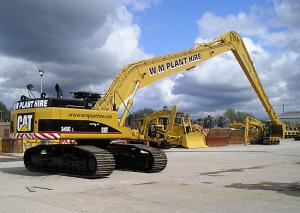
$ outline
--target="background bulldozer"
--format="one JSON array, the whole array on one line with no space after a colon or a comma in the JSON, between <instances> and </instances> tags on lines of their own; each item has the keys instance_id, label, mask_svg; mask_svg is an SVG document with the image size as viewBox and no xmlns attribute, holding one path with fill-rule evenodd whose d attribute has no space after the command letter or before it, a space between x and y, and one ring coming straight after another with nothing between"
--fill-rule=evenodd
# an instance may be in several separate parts
<instances>
[{"instance_id":1,"label":"background bulldozer","mask_svg":"<svg viewBox=\"0 0 300 213\"><path fill-rule=\"evenodd\" d=\"M145 118L141 127L141 131L140 133L151 146L162 148L168 148L171 146L181 146L187 148L201 148L206 147L205 134L201 131L193 131L191 119L187 113L183 113L177 112L176 106L170 108L166 108L160 111L150 114Z\"/></svg>"}]
</instances>

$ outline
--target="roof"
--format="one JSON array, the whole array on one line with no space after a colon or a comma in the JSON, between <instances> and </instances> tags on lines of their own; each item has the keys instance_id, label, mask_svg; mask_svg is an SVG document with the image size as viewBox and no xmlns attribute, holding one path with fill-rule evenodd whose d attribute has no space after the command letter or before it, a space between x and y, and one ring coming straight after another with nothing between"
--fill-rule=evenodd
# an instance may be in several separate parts
<instances>
[{"instance_id":1,"label":"roof","mask_svg":"<svg viewBox=\"0 0 300 213\"><path fill-rule=\"evenodd\" d=\"M286 112L282 115L279 117L282 119L300 119L300 111L295 111L293 112Z\"/></svg>"}]
</instances>

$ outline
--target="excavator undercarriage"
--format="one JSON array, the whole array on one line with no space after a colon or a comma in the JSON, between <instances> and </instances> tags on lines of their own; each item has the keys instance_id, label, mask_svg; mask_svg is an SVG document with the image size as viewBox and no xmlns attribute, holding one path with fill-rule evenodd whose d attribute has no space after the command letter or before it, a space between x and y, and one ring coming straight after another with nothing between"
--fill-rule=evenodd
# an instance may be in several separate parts
<instances>
[{"instance_id":1,"label":"excavator undercarriage","mask_svg":"<svg viewBox=\"0 0 300 213\"><path fill-rule=\"evenodd\" d=\"M166 155L163 151L140 144L111 144L104 149L88 145L65 145L59 144L57 145L40 145L26 150L24 154L24 164L28 170L49 173L56 173L86 178L98 178L108 176L112 173L114 169L144 172L150 173L162 171L167 166L167 159Z\"/></svg>"}]
</instances>

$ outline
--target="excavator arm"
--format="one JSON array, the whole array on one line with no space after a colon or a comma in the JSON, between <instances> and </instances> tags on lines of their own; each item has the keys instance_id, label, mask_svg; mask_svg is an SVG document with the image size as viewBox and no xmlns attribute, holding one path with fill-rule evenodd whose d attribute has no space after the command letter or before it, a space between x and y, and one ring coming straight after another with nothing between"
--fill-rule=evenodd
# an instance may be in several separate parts
<instances>
[{"instance_id":1,"label":"excavator arm","mask_svg":"<svg viewBox=\"0 0 300 213\"><path fill-rule=\"evenodd\" d=\"M147 129L150 123L151 122L156 120L161 117L163 117L168 118L168 122L166 130L168 132L170 132L173 127L175 116L176 116L177 108L178 107L174 106L170 108L163 109L160 111L155 112L149 115L145 118L141 127L140 135L146 135Z\"/></svg>"},{"instance_id":2,"label":"excavator arm","mask_svg":"<svg viewBox=\"0 0 300 213\"><path fill-rule=\"evenodd\" d=\"M142 88L166 77L182 71L187 71L204 62L216 56L231 50L239 63L248 79L255 91L271 120L275 124L280 124L280 121L263 89L250 57L248 53L241 37L238 33L232 31L223 34L210 42L202 44L198 44L193 48L187 50L164 56L156 57L152 59L145 60L125 66L116 77L103 97L95 104L94 109L104 111L118 111L122 103L124 104L125 108L119 125L123 126L129 110L133 103L133 98L137 90Z\"/></svg>"}]
</instances>

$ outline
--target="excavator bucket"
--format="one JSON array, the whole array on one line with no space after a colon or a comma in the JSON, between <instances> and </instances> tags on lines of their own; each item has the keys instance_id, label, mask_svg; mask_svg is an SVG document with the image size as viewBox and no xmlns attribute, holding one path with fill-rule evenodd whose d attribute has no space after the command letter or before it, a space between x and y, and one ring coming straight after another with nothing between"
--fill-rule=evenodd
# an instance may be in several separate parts
<instances>
[{"instance_id":1,"label":"excavator bucket","mask_svg":"<svg viewBox=\"0 0 300 213\"><path fill-rule=\"evenodd\" d=\"M284 124L277 124L279 125L274 124L270 124L270 137L276 138L274 137L283 138L284 138L285 132L285 128Z\"/></svg>"},{"instance_id":2,"label":"excavator bucket","mask_svg":"<svg viewBox=\"0 0 300 213\"><path fill-rule=\"evenodd\" d=\"M191 132L182 136L182 146L186 148L203 148L207 147L206 143L205 136L202 132Z\"/></svg>"}]
</instances>

